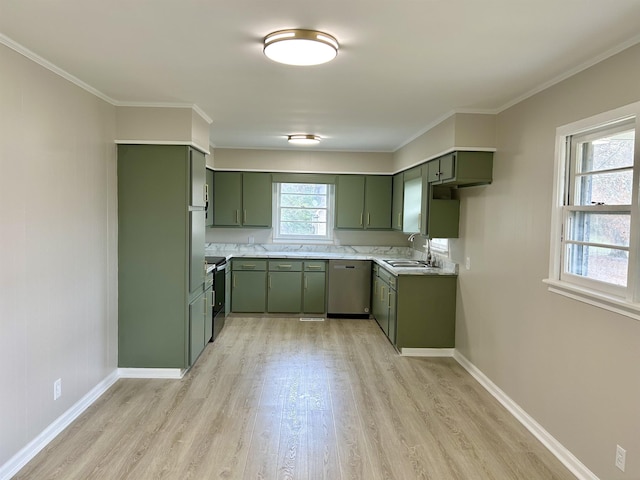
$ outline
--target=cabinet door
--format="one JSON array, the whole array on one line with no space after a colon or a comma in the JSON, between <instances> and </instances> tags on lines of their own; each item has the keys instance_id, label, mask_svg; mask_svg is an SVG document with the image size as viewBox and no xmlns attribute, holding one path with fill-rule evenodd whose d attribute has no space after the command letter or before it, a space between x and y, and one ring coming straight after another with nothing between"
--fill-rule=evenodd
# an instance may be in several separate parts
<instances>
[{"instance_id":1,"label":"cabinet door","mask_svg":"<svg viewBox=\"0 0 640 480\"><path fill-rule=\"evenodd\" d=\"M206 169L206 202L205 206L206 214L206 219L205 226L209 227L213 226L214 222L213 200L214 180L214 173L211 169Z\"/></svg>"},{"instance_id":2,"label":"cabinet door","mask_svg":"<svg viewBox=\"0 0 640 480\"><path fill-rule=\"evenodd\" d=\"M455 166L456 168L456 154L452 153L439 158L439 173L440 171L439 179L441 182L445 182L454 178L456 173Z\"/></svg>"},{"instance_id":3,"label":"cabinet door","mask_svg":"<svg viewBox=\"0 0 640 480\"><path fill-rule=\"evenodd\" d=\"M213 311L215 303L215 293L211 287L210 287L204 291L205 302L204 335L204 340L205 344L211 340L213 333Z\"/></svg>"},{"instance_id":4,"label":"cabinet door","mask_svg":"<svg viewBox=\"0 0 640 480\"><path fill-rule=\"evenodd\" d=\"M302 311L302 272L269 272L268 277L268 298L267 300L268 312L273 313L297 313Z\"/></svg>"},{"instance_id":5,"label":"cabinet door","mask_svg":"<svg viewBox=\"0 0 640 480\"><path fill-rule=\"evenodd\" d=\"M214 172L214 179L213 205L214 213L213 221L215 226L240 226L240 219L242 207L242 174L238 172Z\"/></svg>"},{"instance_id":6,"label":"cabinet door","mask_svg":"<svg viewBox=\"0 0 640 480\"><path fill-rule=\"evenodd\" d=\"M189 212L190 224L190 249L189 280L189 291L193 292L204 284L205 276L205 223L205 210L197 210Z\"/></svg>"},{"instance_id":7,"label":"cabinet door","mask_svg":"<svg viewBox=\"0 0 640 480\"><path fill-rule=\"evenodd\" d=\"M266 311L266 271L232 271L232 288L231 292L232 312L258 313Z\"/></svg>"},{"instance_id":8,"label":"cabinet door","mask_svg":"<svg viewBox=\"0 0 640 480\"><path fill-rule=\"evenodd\" d=\"M396 291L390 288L389 295L389 305L388 326L388 330L387 335L392 344L395 345L396 343L397 317L397 305L396 307L397 296Z\"/></svg>"},{"instance_id":9,"label":"cabinet door","mask_svg":"<svg viewBox=\"0 0 640 480\"><path fill-rule=\"evenodd\" d=\"M393 176L392 197L392 229L402 231L403 229L403 220L404 186L404 173L399 173Z\"/></svg>"},{"instance_id":10,"label":"cabinet door","mask_svg":"<svg viewBox=\"0 0 640 480\"><path fill-rule=\"evenodd\" d=\"M392 190L392 177L388 176L367 176L365 188L365 228L372 229L391 229Z\"/></svg>"},{"instance_id":11,"label":"cabinet door","mask_svg":"<svg viewBox=\"0 0 640 480\"><path fill-rule=\"evenodd\" d=\"M308 313L323 313L326 311L325 302L325 291L326 287L325 276L325 272L318 272L308 271L304 273L303 286L303 312Z\"/></svg>"},{"instance_id":12,"label":"cabinet door","mask_svg":"<svg viewBox=\"0 0 640 480\"><path fill-rule=\"evenodd\" d=\"M336 228L361 229L364 227L364 199L365 177L358 175L340 175L337 177L336 190Z\"/></svg>"},{"instance_id":13,"label":"cabinet door","mask_svg":"<svg viewBox=\"0 0 640 480\"><path fill-rule=\"evenodd\" d=\"M252 172L250 173L243 173L242 186L243 184L242 197L243 201L242 222L243 226L260 227L271 227L272 219L272 185L271 174L267 173Z\"/></svg>"},{"instance_id":14,"label":"cabinet door","mask_svg":"<svg viewBox=\"0 0 640 480\"><path fill-rule=\"evenodd\" d=\"M189 151L190 167L191 183L190 194L191 198L190 203L191 206L204 207L206 206L206 178L205 155L201 152L190 147Z\"/></svg>"},{"instance_id":15,"label":"cabinet door","mask_svg":"<svg viewBox=\"0 0 640 480\"><path fill-rule=\"evenodd\" d=\"M189 347L189 366L193 365L205 346L205 327L206 305L205 307L206 297L204 293L189 304L189 336L190 340Z\"/></svg>"}]
</instances>

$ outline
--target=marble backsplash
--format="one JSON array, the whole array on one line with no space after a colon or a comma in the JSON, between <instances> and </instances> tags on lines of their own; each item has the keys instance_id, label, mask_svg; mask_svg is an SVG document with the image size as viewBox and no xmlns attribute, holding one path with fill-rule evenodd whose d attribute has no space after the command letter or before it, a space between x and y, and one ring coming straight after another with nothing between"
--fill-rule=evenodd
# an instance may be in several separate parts
<instances>
[{"instance_id":1,"label":"marble backsplash","mask_svg":"<svg viewBox=\"0 0 640 480\"><path fill-rule=\"evenodd\" d=\"M224 256L236 253L240 254L255 253L301 253L351 255L366 255L375 257L402 258L426 260L428 254L410 247L388 246L360 246L304 244L272 244L222 243L205 243L205 255L218 256ZM455 267L453 263L446 256L433 252L432 255L435 259L437 265Z\"/></svg>"}]
</instances>

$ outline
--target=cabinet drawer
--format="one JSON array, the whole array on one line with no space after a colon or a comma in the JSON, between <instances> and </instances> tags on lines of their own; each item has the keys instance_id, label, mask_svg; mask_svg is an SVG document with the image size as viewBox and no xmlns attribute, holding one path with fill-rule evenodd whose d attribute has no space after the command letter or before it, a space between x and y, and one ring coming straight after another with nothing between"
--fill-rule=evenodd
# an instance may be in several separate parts
<instances>
[{"instance_id":1,"label":"cabinet drawer","mask_svg":"<svg viewBox=\"0 0 640 480\"><path fill-rule=\"evenodd\" d=\"M266 270L267 262L266 260L254 259L233 259L232 262L232 270L251 270L262 271Z\"/></svg>"},{"instance_id":2,"label":"cabinet drawer","mask_svg":"<svg viewBox=\"0 0 640 480\"><path fill-rule=\"evenodd\" d=\"M322 271L322 272L326 271L326 262L324 261L305 261L304 264L304 270L307 271Z\"/></svg>"},{"instance_id":3,"label":"cabinet drawer","mask_svg":"<svg viewBox=\"0 0 640 480\"><path fill-rule=\"evenodd\" d=\"M281 260L268 260L268 267L269 271L295 271L299 272L302 271L302 261L292 261L285 259Z\"/></svg>"},{"instance_id":4,"label":"cabinet drawer","mask_svg":"<svg viewBox=\"0 0 640 480\"><path fill-rule=\"evenodd\" d=\"M396 289L396 277L394 276L389 272L382 268L379 268L378 275L382 281L383 281L389 285L392 289Z\"/></svg>"}]
</instances>

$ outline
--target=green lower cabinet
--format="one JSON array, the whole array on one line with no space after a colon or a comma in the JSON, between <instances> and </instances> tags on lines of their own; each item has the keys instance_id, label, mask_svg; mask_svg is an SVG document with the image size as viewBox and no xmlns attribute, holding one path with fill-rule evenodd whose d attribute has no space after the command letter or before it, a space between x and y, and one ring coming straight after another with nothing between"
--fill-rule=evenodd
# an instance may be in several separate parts
<instances>
[{"instance_id":1,"label":"green lower cabinet","mask_svg":"<svg viewBox=\"0 0 640 480\"><path fill-rule=\"evenodd\" d=\"M401 275L397 277L396 317L395 345L400 352L404 348L453 348L455 344L455 324L456 290L457 276L431 275Z\"/></svg>"},{"instance_id":2,"label":"green lower cabinet","mask_svg":"<svg viewBox=\"0 0 640 480\"><path fill-rule=\"evenodd\" d=\"M390 289L389 296L389 305L388 324L388 328L387 335L392 344L396 344L397 336L396 338L397 324L397 295L396 290Z\"/></svg>"},{"instance_id":3,"label":"green lower cabinet","mask_svg":"<svg viewBox=\"0 0 640 480\"><path fill-rule=\"evenodd\" d=\"M282 272L283 271L270 272L268 273L268 294L267 305L269 313L299 313L302 309L302 271Z\"/></svg>"},{"instance_id":4,"label":"green lower cabinet","mask_svg":"<svg viewBox=\"0 0 640 480\"><path fill-rule=\"evenodd\" d=\"M189 305L189 366L193 365L204 348L206 344L205 337L205 319L208 310L206 304L208 295L204 292L195 298Z\"/></svg>"},{"instance_id":5,"label":"green lower cabinet","mask_svg":"<svg viewBox=\"0 0 640 480\"><path fill-rule=\"evenodd\" d=\"M205 290L205 317L204 334L204 338L205 344L209 342L213 335L213 311L215 304L215 293L211 286Z\"/></svg>"},{"instance_id":6,"label":"green lower cabinet","mask_svg":"<svg viewBox=\"0 0 640 480\"><path fill-rule=\"evenodd\" d=\"M303 281L303 306L302 311L305 313L324 313L326 310L326 279L325 272L312 272L305 271Z\"/></svg>"},{"instance_id":7,"label":"green lower cabinet","mask_svg":"<svg viewBox=\"0 0 640 480\"><path fill-rule=\"evenodd\" d=\"M266 271L232 271L232 282L231 291L232 311L242 313L261 313L266 311Z\"/></svg>"}]
</instances>

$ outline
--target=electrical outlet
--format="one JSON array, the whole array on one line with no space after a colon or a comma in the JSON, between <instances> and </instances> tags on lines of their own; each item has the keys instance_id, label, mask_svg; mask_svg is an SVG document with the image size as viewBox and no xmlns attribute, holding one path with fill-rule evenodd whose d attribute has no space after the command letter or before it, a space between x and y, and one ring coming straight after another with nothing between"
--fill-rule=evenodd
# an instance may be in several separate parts
<instances>
[{"instance_id":1,"label":"electrical outlet","mask_svg":"<svg viewBox=\"0 0 640 480\"><path fill-rule=\"evenodd\" d=\"M61 380L59 377L54 383L54 400L57 400L62 394L62 385Z\"/></svg>"},{"instance_id":2,"label":"electrical outlet","mask_svg":"<svg viewBox=\"0 0 640 480\"><path fill-rule=\"evenodd\" d=\"M472 269L471 268L471 261L470 257L466 257L465 264L465 268L468 270Z\"/></svg>"},{"instance_id":3,"label":"electrical outlet","mask_svg":"<svg viewBox=\"0 0 640 480\"><path fill-rule=\"evenodd\" d=\"M624 472L625 468L626 458L626 450L619 445L617 445L616 452L615 462L615 466L619 469Z\"/></svg>"}]
</instances>

